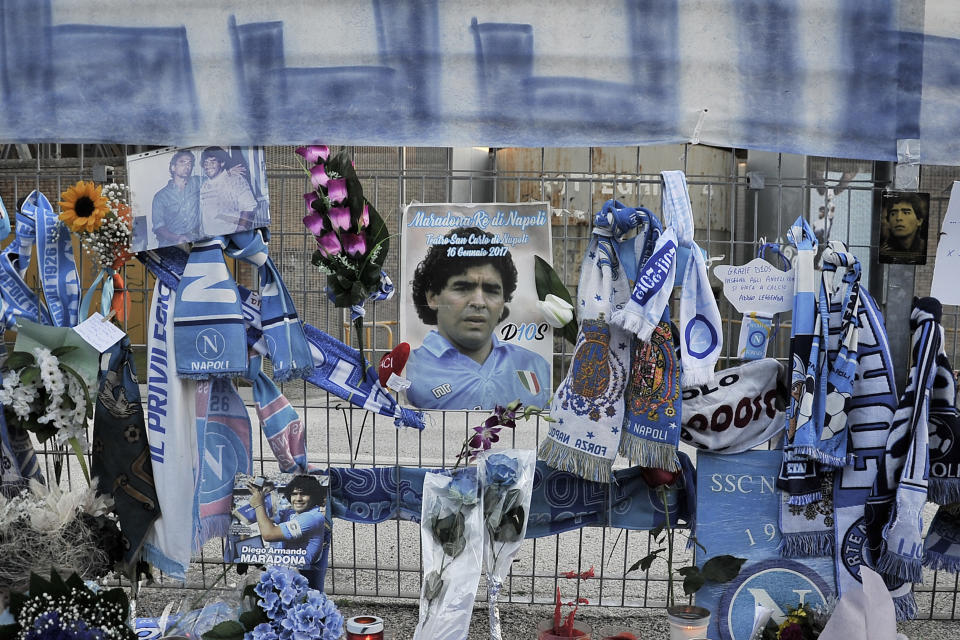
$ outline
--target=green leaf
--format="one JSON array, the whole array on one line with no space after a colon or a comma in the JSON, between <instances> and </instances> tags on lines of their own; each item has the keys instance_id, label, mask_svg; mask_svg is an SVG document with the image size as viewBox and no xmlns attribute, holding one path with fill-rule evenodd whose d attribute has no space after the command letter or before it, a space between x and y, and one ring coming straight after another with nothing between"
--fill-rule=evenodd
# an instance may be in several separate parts
<instances>
[{"instance_id":1,"label":"green leaf","mask_svg":"<svg viewBox=\"0 0 960 640\"><path fill-rule=\"evenodd\" d=\"M741 558L730 555L718 555L706 561L703 566L702 572L705 578L712 581L721 583L730 581L738 575L742 566L746 562L746 558Z\"/></svg>"},{"instance_id":2,"label":"green leaf","mask_svg":"<svg viewBox=\"0 0 960 640\"><path fill-rule=\"evenodd\" d=\"M629 573L638 569L642 571L648 571L661 552L665 550L664 548L660 548L653 551L647 556L639 560L628 569L626 573Z\"/></svg>"},{"instance_id":3,"label":"green leaf","mask_svg":"<svg viewBox=\"0 0 960 640\"><path fill-rule=\"evenodd\" d=\"M51 351L51 355L59 358L78 349L78 347L73 345L64 345L56 348Z\"/></svg>"},{"instance_id":4,"label":"green leaf","mask_svg":"<svg viewBox=\"0 0 960 640\"><path fill-rule=\"evenodd\" d=\"M650 536L656 539L663 533L665 526L662 524L649 531Z\"/></svg>"},{"instance_id":5,"label":"green leaf","mask_svg":"<svg viewBox=\"0 0 960 640\"><path fill-rule=\"evenodd\" d=\"M32 365L36 363L36 360L32 353L15 351L8 355L5 365L8 369L15 370L21 369L24 367Z\"/></svg>"},{"instance_id":6,"label":"green leaf","mask_svg":"<svg viewBox=\"0 0 960 640\"><path fill-rule=\"evenodd\" d=\"M266 615L260 607L256 607L252 610L246 611L240 614L239 619L240 623L244 626L247 631L254 629L257 625L268 621Z\"/></svg>"},{"instance_id":7,"label":"green leaf","mask_svg":"<svg viewBox=\"0 0 960 640\"><path fill-rule=\"evenodd\" d=\"M45 593L50 587L50 583L38 574L34 573L31 573L29 583L28 591L33 594Z\"/></svg>"},{"instance_id":8,"label":"green leaf","mask_svg":"<svg viewBox=\"0 0 960 640\"><path fill-rule=\"evenodd\" d=\"M701 573L698 567L693 565L678 568L676 572L680 575L685 576Z\"/></svg>"},{"instance_id":9,"label":"green leaf","mask_svg":"<svg viewBox=\"0 0 960 640\"><path fill-rule=\"evenodd\" d=\"M443 585L443 581L438 572L432 571L424 578L424 596L429 602L436 598L441 592Z\"/></svg>"},{"instance_id":10,"label":"green leaf","mask_svg":"<svg viewBox=\"0 0 960 640\"><path fill-rule=\"evenodd\" d=\"M20 378L20 382L25 385L34 383L40 375L40 370L38 366L29 366L21 370Z\"/></svg>"},{"instance_id":11,"label":"green leaf","mask_svg":"<svg viewBox=\"0 0 960 640\"><path fill-rule=\"evenodd\" d=\"M219 623L210 630L202 635L203 640L242 640L244 634L246 630L242 624L235 620L230 620Z\"/></svg>"},{"instance_id":12,"label":"green leaf","mask_svg":"<svg viewBox=\"0 0 960 640\"><path fill-rule=\"evenodd\" d=\"M683 583L683 587L685 595L690 595L695 593L705 584L705 579L701 573L698 572L685 576Z\"/></svg>"},{"instance_id":13,"label":"green leaf","mask_svg":"<svg viewBox=\"0 0 960 640\"><path fill-rule=\"evenodd\" d=\"M20 629L20 625L15 623L16 624L4 625L0 625L0 640L13 640L18 637Z\"/></svg>"}]
</instances>

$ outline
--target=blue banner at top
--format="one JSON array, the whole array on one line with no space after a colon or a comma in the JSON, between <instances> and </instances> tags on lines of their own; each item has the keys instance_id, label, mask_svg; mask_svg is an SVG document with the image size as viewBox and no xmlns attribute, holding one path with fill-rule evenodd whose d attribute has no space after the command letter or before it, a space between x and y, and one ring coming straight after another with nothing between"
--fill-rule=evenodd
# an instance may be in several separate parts
<instances>
[{"instance_id":1,"label":"blue banner at top","mask_svg":"<svg viewBox=\"0 0 960 640\"><path fill-rule=\"evenodd\" d=\"M897 139L918 139L924 164L960 164L960 139L954 133L960 107L960 4L919 0L717 0L701 3L666 0L604 0L556 3L546 13L538 0L410 0L243 3L215 0L177 7L141 1L106 4L92 0L0 0L4 28L0 46L0 138L7 140L199 145L215 142L232 145L286 144L319 141L334 144L452 146L595 146L693 142L824 156L896 160Z\"/></svg>"}]
</instances>

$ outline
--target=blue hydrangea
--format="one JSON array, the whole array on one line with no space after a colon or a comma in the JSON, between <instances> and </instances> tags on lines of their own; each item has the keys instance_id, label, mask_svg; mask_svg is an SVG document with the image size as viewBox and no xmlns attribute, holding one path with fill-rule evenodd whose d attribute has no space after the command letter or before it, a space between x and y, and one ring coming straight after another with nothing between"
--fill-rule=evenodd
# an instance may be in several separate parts
<instances>
[{"instance_id":1,"label":"blue hydrangea","mask_svg":"<svg viewBox=\"0 0 960 640\"><path fill-rule=\"evenodd\" d=\"M245 634L245 640L279 640L279 637L271 624L267 623L261 623L255 627L249 634Z\"/></svg>"}]
</instances>

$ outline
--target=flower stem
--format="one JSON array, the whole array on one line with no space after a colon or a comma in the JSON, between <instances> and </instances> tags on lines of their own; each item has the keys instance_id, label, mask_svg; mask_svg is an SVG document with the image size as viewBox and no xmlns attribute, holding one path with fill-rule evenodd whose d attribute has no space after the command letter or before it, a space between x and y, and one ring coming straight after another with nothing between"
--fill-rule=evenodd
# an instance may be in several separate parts
<instances>
[{"instance_id":1,"label":"flower stem","mask_svg":"<svg viewBox=\"0 0 960 640\"><path fill-rule=\"evenodd\" d=\"M673 584L673 567L672 569L674 550L674 533L671 525L668 495L665 486L662 485L657 488L664 506L665 520L665 529L667 533L668 553L667 557L668 573L667 586L668 590L667 597L667 607L674 606L675 602Z\"/></svg>"}]
</instances>

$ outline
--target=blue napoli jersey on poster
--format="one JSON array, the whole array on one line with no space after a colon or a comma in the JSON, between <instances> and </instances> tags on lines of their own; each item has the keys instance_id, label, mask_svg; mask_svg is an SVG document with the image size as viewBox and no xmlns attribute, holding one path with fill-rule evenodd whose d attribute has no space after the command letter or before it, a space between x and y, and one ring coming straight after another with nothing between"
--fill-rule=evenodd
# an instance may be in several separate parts
<instances>
[{"instance_id":1,"label":"blue napoli jersey on poster","mask_svg":"<svg viewBox=\"0 0 960 640\"><path fill-rule=\"evenodd\" d=\"M728 554L747 559L738 576L728 583L707 582L696 595L696 604L712 611L707 636L724 640L748 640L752 628L755 604L760 604L773 610L773 620L779 625L788 610L802 602L813 606L822 605L837 592L833 556L789 559L780 557L778 549L781 539L779 525L780 493L775 484L783 452L775 451L749 451L732 455L722 455L699 452L697 462L697 539L708 551L699 555L697 564L701 567L711 557Z\"/></svg>"}]
</instances>

